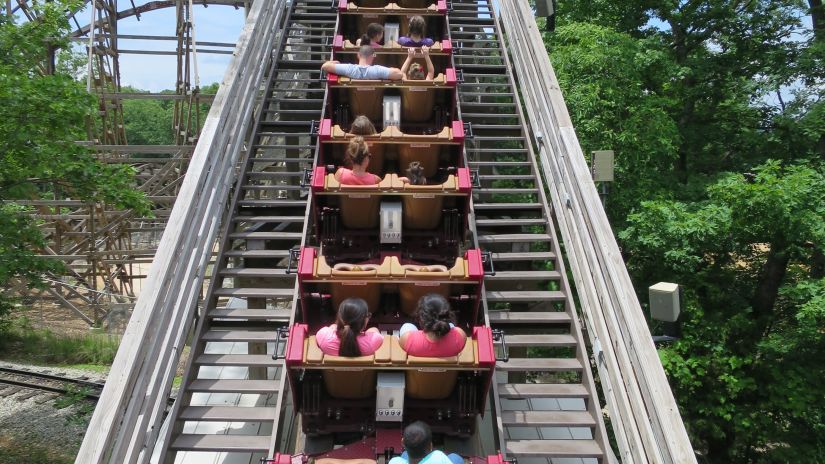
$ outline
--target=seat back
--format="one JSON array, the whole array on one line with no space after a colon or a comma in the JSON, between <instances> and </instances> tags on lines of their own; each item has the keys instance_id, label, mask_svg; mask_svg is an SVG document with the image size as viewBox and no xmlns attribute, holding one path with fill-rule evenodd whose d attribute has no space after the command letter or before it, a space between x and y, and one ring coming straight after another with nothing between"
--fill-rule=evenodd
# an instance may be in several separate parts
<instances>
[{"instance_id":1,"label":"seat back","mask_svg":"<svg viewBox=\"0 0 825 464\"><path fill-rule=\"evenodd\" d=\"M363 399L368 398L373 395L376 390L376 371L363 369L355 370L348 370L323 370L323 377L326 389L328 394L336 398L347 399Z\"/></svg>"},{"instance_id":2,"label":"seat back","mask_svg":"<svg viewBox=\"0 0 825 464\"><path fill-rule=\"evenodd\" d=\"M436 173L439 162L439 158L441 150L441 145L435 144L423 143L419 144L415 143L409 144L400 144L398 150L399 168L401 172L405 171L411 161L418 161L423 169L425 177L431 177Z\"/></svg>"},{"instance_id":3,"label":"seat back","mask_svg":"<svg viewBox=\"0 0 825 464\"><path fill-rule=\"evenodd\" d=\"M384 87L353 87L349 89L350 104L353 116L364 115L372 121L382 120Z\"/></svg>"},{"instance_id":4,"label":"seat back","mask_svg":"<svg viewBox=\"0 0 825 464\"><path fill-rule=\"evenodd\" d=\"M422 371L412 370L406 372L406 394L411 398L426 400L435 400L447 398L453 391L457 381L458 371Z\"/></svg>"},{"instance_id":5,"label":"seat back","mask_svg":"<svg viewBox=\"0 0 825 464\"><path fill-rule=\"evenodd\" d=\"M379 219L380 195L374 195L373 194L348 194L340 196L340 203L341 221L345 227L353 229L369 229L377 227Z\"/></svg>"},{"instance_id":6,"label":"seat back","mask_svg":"<svg viewBox=\"0 0 825 464\"><path fill-rule=\"evenodd\" d=\"M418 194L416 195L407 195L402 197L403 205L403 214L404 226L410 229L419 230L430 230L436 228L441 221L444 196L435 194Z\"/></svg>"},{"instance_id":7,"label":"seat back","mask_svg":"<svg viewBox=\"0 0 825 464\"><path fill-rule=\"evenodd\" d=\"M427 122L431 120L433 116L433 111L436 89L430 88L424 88L407 87L400 89L401 93L402 118L405 123L418 123Z\"/></svg>"},{"instance_id":8,"label":"seat back","mask_svg":"<svg viewBox=\"0 0 825 464\"><path fill-rule=\"evenodd\" d=\"M382 8L387 6L390 0L353 0L352 3L359 7L366 8Z\"/></svg>"},{"instance_id":9,"label":"seat back","mask_svg":"<svg viewBox=\"0 0 825 464\"><path fill-rule=\"evenodd\" d=\"M425 295L432 293L438 294L446 298L449 297L449 284L436 283L431 285L427 283L422 283L413 283L399 284L400 307L402 312L407 315L412 316L415 314L419 299Z\"/></svg>"},{"instance_id":10,"label":"seat back","mask_svg":"<svg viewBox=\"0 0 825 464\"><path fill-rule=\"evenodd\" d=\"M375 312L378 308L380 304L381 290L381 284L376 282L335 282L331 284L331 295L333 307L336 311L342 301L348 298L354 297L363 299L367 304L370 312Z\"/></svg>"},{"instance_id":11,"label":"seat back","mask_svg":"<svg viewBox=\"0 0 825 464\"><path fill-rule=\"evenodd\" d=\"M435 3L431 0L395 0L399 7L404 8L426 8Z\"/></svg>"}]
</instances>

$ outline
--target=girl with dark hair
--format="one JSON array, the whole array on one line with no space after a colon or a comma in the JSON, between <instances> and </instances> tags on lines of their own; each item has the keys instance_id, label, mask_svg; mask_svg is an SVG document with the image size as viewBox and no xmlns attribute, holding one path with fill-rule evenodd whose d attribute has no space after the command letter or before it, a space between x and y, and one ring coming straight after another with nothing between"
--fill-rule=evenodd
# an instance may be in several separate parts
<instances>
[{"instance_id":1,"label":"girl with dark hair","mask_svg":"<svg viewBox=\"0 0 825 464\"><path fill-rule=\"evenodd\" d=\"M366 31L356 42L356 46L366 45L370 45L373 47L382 47L382 43L384 34L384 26L378 23L370 23L367 27Z\"/></svg>"},{"instance_id":2,"label":"girl with dark hair","mask_svg":"<svg viewBox=\"0 0 825 464\"><path fill-rule=\"evenodd\" d=\"M373 185L381 182L381 178L374 174L367 172L370 156L369 149L362 136L356 136L350 142L347 151L347 160L353 168L340 167L335 174L335 179L342 184L353 185Z\"/></svg>"},{"instance_id":3,"label":"girl with dark hair","mask_svg":"<svg viewBox=\"0 0 825 464\"><path fill-rule=\"evenodd\" d=\"M421 330L417 329L415 325L407 323L400 328L400 345L409 355L425 357L445 357L454 356L461 352L465 345L467 337L462 329L454 326L454 315L446 298L433 292L424 296L419 300L416 314Z\"/></svg>"},{"instance_id":4,"label":"girl with dark hair","mask_svg":"<svg viewBox=\"0 0 825 464\"><path fill-rule=\"evenodd\" d=\"M341 302L335 323L319 330L315 337L318 345L325 354L350 357L365 356L373 354L382 345L384 338L376 327L366 329L370 314L367 304L362 298L348 298Z\"/></svg>"},{"instance_id":5,"label":"girl with dark hair","mask_svg":"<svg viewBox=\"0 0 825 464\"><path fill-rule=\"evenodd\" d=\"M402 36L397 39L400 46L407 47L423 47L421 46L431 47L434 43L433 39L426 37L426 24L425 19L421 16L412 16L409 21L408 36Z\"/></svg>"}]
</instances>

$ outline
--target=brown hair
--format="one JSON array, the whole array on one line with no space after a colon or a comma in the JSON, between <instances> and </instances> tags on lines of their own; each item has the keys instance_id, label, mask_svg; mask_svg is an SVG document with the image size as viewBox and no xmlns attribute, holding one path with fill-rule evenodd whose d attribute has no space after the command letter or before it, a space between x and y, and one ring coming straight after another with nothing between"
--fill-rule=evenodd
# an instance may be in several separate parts
<instances>
[{"instance_id":1,"label":"brown hair","mask_svg":"<svg viewBox=\"0 0 825 464\"><path fill-rule=\"evenodd\" d=\"M420 326L425 332L432 333L438 338L445 336L450 332L451 328L449 324L455 320L454 314L451 310L449 303L443 296L435 293L431 293L420 298L417 308L417 315Z\"/></svg>"},{"instance_id":2,"label":"brown hair","mask_svg":"<svg viewBox=\"0 0 825 464\"><path fill-rule=\"evenodd\" d=\"M419 36L423 39L425 35L426 29L426 23L423 17L418 15L410 17L408 25L409 29L408 33L410 36L414 35Z\"/></svg>"},{"instance_id":3,"label":"brown hair","mask_svg":"<svg viewBox=\"0 0 825 464\"><path fill-rule=\"evenodd\" d=\"M362 115L358 115L353 121L350 127L350 133L354 135L358 135L362 136L367 135L373 135L377 132L375 127L368 117Z\"/></svg>"},{"instance_id":4,"label":"brown hair","mask_svg":"<svg viewBox=\"0 0 825 464\"><path fill-rule=\"evenodd\" d=\"M412 63L407 72L407 78L413 80L422 80L426 78L426 73L423 66L416 62L417 63Z\"/></svg>"},{"instance_id":5,"label":"brown hair","mask_svg":"<svg viewBox=\"0 0 825 464\"><path fill-rule=\"evenodd\" d=\"M350 142L347 149L347 157L350 162L356 165L361 165L369 155L369 149L363 137L359 135L354 137Z\"/></svg>"},{"instance_id":6,"label":"brown hair","mask_svg":"<svg viewBox=\"0 0 825 464\"><path fill-rule=\"evenodd\" d=\"M375 23L370 23L367 27L365 34L362 35L361 40L361 45L371 45L371 41L380 34L383 34L384 30L383 24Z\"/></svg>"},{"instance_id":7,"label":"brown hair","mask_svg":"<svg viewBox=\"0 0 825 464\"><path fill-rule=\"evenodd\" d=\"M336 320L336 333L340 341L339 350L339 356L357 357L362 355L357 340L357 336L364 330L369 312L368 306L365 300L358 298L347 298L340 303Z\"/></svg>"}]
</instances>

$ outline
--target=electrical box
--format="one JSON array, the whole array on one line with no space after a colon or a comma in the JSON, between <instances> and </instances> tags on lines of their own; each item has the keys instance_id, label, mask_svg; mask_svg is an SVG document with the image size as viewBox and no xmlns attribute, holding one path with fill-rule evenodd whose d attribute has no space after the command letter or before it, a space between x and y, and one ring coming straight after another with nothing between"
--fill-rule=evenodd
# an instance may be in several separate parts
<instances>
[{"instance_id":1,"label":"electrical box","mask_svg":"<svg viewBox=\"0 0 825 464\"><path fill-rule=\"evenodd\" d=\"M400 27L399 23L388 22L384 24L384 43L388 45L391 41L393 42L397 42L400 34Z\"/></svg>"},{"instance_id":2,"label":"electrical box","mask_svg":"<svg viewBox=\"0 0 825 464\"><path fill-rule=\"evenodd\" d=\"M535 4L537 17L547 17L551 16L555 14L554 7L554 0L536 0Z\"/></svg>"},{"instance_id":3,"label":"electrical box","mask_svg":"<svg viewBox=\"0 0 825 464\"><path fill-rule=\"evenodd\" d=\"M597 182L614 182L614 150L600 150L592 152L593 156L593 180Z\"/></svg>"},{"instance_id":4,"label":"electrical box","mask_svg":"<svg viewBox=\"0 0 825 464\"><path fill-rule=\"evenodd\" d=\"M380 208L380 243L395 244L401 243L402 235L402 202L382 202Z\"/></svg>"},{"instance_id":5,"label":"electrical box","mask_svg":"<svg viewBox=\"0 0 825 464\"><path fill-rule=\"evenodd\" d=\"M390 95L388 96L384 96L383 103L383 111L384 127L395 126L400 126L401 97L397 95L394 96Z\"/></svg>"},{"instance_id":6,"label":"electrical box","mask_svg":"<svg viewBox=\"0 0 825 464\"><path fill-rule=\"evenodd\" d=\"M403 418L404 399L405 391L405 374L402 372L379 372L377 376L376 415L376 421L389 422L401 422Z\"/></svg>"},{"instance_id":7,"label":"electrical box","mask_svg":"<svg viewBox=\"0 0 825 464\"><path fill-rule=\"evenodd\" d=\"M653 319L665 322L676 322L680 314L680 290L678 284L661 282L649 287L649 299L651 315Z\"/></svg>"}]
</instances>

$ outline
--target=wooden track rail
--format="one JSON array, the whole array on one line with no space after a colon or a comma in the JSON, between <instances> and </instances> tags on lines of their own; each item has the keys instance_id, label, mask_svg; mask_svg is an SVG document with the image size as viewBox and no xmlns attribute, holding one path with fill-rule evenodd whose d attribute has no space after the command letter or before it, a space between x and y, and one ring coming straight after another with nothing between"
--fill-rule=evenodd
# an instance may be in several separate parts
<instances>
[{"instance_id":1,"label":"wooden track rail","mask_svg":"<svg viewBox=\"0 0 825 464\"><path fill-rule=\"evenodd\" d=\"M172 213L147 280L125 333L108 379L76 460L81 464L145 462L160 428L177 364L196 315L208 262L214 247L218 227L227 210L230 189L236 174L235 169L251 127L253 111L259 100L259 90L271 59L272 45L279 31L276 26L284 11L284 0L269 2L257 2L250 11L236 50L208 116Z\"/></svg>"},{"instance_id":2,"label":"wooden track rail","mask_svg":"<svg viewBox=\"0 0 825 464\"><path fill-rule=\"evenodd\" d=\"M500 15L521 92L559 229L563 238L581 304L581 309L595 353L596 360L623 462L680 463L697 462L690 442L611 228L592 180L540 33L537 28L531 9L526 1L500 2Z\"/></svg>"}]
</instances>

